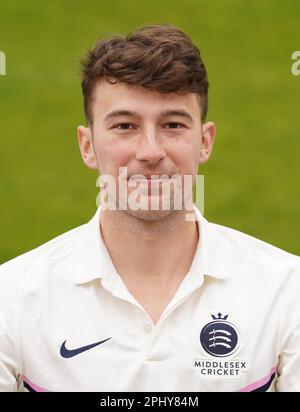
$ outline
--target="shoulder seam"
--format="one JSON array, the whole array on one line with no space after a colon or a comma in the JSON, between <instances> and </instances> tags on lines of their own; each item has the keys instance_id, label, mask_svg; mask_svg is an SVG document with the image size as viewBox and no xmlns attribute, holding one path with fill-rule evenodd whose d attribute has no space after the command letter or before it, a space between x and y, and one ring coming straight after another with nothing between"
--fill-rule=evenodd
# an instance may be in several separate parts
<instances>
[{"instance_id":1,"label":"shoulder seam","mask_svg":"<svg viewBox=\"0 0 300 412\"><path fill-rule=\"evenodd\" d=\"M32 275L21 285L20 290L20 298L24 289L32 280L37 272L40 268L42 266L50 262L54 262L54 261L62 259L71 255L74 254L74 251L71 251L63 255L55 257L43 259L42 257L40 261L40 262L37 263L34 271Z\"/></svg>"},{"instance_id":2,"label":"shoulder seam","mask_svg":"<svg viewBox=\"0 0 300 412\"><path fill-rule=\"evenodd\" d=\"M272 266L266 262L257 258L258 257L251 256L250 254L243 250L239 249L226 249L224 248L223 250L230 253L239 254L248 258L265 266L272 270L278 272L276 273L280 273L280 269L279 271L276 266Z\"/></svg>"}]
</instances>

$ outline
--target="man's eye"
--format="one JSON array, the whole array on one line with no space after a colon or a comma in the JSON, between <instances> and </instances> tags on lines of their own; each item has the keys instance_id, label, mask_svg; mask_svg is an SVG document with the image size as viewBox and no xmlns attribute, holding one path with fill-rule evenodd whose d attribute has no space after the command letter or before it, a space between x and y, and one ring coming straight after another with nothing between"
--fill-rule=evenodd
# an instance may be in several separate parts
<instances>
[{"instance_id":1,"label":"man's eye","mask_svg":"<svg viewBox=\"0 0 300 412\"><path fill-rule=\"evenodd\" d=\"M133 126L133 125L129 123L120 123L122 124L118 124L113 127L114 128L120 130L129 130L134 127Z\"/></svg>"},{"instance_id":2,"label":"man's eye","mask_svg":"<svg viewBox=\"0 0 300 412\"><path fill-rule=\"evenodd\" d=\"M170 122L172 123L168 123L166 126L167 128L172 129L180 129L184 127L184 125L180 123L174 122Z\"/></svg>"}]
</instances>

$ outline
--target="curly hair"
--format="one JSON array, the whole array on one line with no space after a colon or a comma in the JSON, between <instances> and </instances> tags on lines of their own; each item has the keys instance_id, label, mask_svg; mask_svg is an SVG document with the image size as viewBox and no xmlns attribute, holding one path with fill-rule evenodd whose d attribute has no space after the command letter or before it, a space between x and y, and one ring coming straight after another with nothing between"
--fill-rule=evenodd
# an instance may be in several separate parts
<instances>
[{"instance_id":1,"label":"curly hair","mask_svg":"<svg viewBox=\"0 0 300 412\"><path fill-rule=\"evenodd\" d=\"M131 85L139 86L162 93L181 93L190 92L198 94L201 111L201 119L205 120L208 109L208 82L206 70L198 48L192 42L189 36L178 28L168 24L150 25L141 27L124 37L115 35L107 39L100 39L92 49L88 51L85 57L81 59L81 83L84 102L84 110L88 123L92 125L93 121L92 112L93 92L96 84L99 80L104 79L111 83L121 82Z\"/></svg>"}]
</instances>

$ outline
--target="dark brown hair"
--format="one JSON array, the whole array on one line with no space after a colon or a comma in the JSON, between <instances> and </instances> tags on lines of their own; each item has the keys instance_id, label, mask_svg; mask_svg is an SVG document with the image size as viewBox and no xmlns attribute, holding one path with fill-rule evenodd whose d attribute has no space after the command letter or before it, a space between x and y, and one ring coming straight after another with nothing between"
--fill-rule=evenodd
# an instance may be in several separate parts
<instances>
[{"instance_id":1,"label":"dark brown hair","mask_svg":"<svg viewBox=\"0 0 300 412\"><path fill-rule=\"evenodd\" d=\"M163 93L172 93L191 92L199 94L203 122L206 118L208 107L208 83L206 70L198 48L192 42L189 36L179 29L169 24L143 26L125 37L119 36L114 36L108 39L99 40L81 61L82 66L81 77L81 82L84 101L84 108L87 121L92 125L92 110L93 92L96 84L99 80L104 78L112 84L119 81L131 85L140 86Z\"/></svg>"}]
</instances>

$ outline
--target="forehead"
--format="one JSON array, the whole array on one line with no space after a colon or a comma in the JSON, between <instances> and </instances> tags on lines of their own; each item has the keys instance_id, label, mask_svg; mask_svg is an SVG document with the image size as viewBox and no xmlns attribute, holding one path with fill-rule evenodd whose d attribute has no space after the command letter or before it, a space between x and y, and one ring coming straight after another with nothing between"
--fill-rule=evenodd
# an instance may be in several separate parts
<instances>
[{"instance_id":1,"label":"forehead","mask_svg":"<svg viewBox=\"0 0 300 412\"><path fill-rule=\"evenodd\" d=\"M187 92L178 94L176 93L162 93L144 88L140 86L128 85L124 83L120 82L113 84L101 79L95 86L93 97L93 113L98 117L104 117L113 110L127 110L135 112L142 116L152 116L159 115L162 111L173 110L185 110L193 117L197 118L201 117L198 94Z\"/></svg>"}]
</instances>

